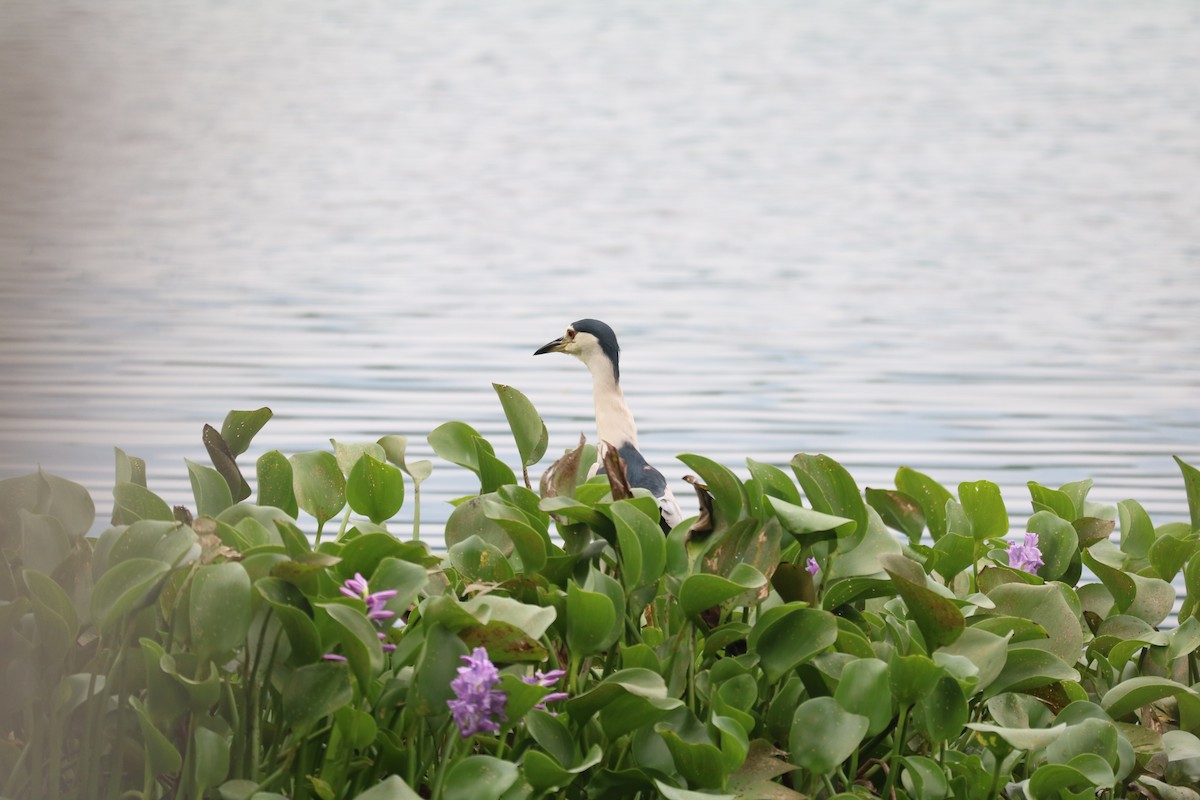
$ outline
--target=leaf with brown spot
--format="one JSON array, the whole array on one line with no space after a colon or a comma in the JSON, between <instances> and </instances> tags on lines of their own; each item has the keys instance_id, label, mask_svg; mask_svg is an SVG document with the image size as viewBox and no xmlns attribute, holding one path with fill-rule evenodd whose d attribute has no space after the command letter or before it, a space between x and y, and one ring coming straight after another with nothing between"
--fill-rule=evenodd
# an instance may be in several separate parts
<instances>
[{"instance_id":1,"label":"leaf with brown spot","mask_svg":"<svg viewBox=\"0 0 1200 800\"><path fill-rule=\"evenodd\" d=\"M606 442L603 460L604 466L612 494L613 502L633 498L633 492L628 482L625 462L620 456L616 448Z\"/></svg>"},{"instance_id":2,"label":"leaf with brown spot","mask_svg":"<svg viewBox=\"0 0 1200 800\"><path fill-rule=\"evenodd\" d=\"M694 475L684 475L684 480L693 486L697 496L700 513L698 519L690 528L688 533L689 538L704 536L712 532L714 528L714 513L713 499L706 486L699 481Z\"/></svg>"},{"instance_id":3,"label":"leaf with brown spot","mask_svg":"<svg viewBox=\"0 0 1200 800\"><path fill-rule=\"evenodd\" d=\"M202 439L214 466L228 485L234 501L239 502L249 497L251 491L240 470L235 460L235 456L229 445L218 431L213 426L205 424L203 428Z\"/></svg>"}]
</instances>

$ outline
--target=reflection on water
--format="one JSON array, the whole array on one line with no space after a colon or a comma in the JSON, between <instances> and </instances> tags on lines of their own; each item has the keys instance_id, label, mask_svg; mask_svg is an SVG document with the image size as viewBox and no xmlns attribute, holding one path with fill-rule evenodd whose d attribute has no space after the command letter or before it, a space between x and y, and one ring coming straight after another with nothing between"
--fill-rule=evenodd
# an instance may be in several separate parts
<instances>
[{"instance_id":1,"label":"reflection on water","mask_svg":"<svg viewBox=\"0 0 1200 800\"><path fill-rule=\"evenodd\" d=\"M42 467L86 483L107 515L114 444L148 459L151 487L171 502L190 502L183 457L204 460L199 429L231 409L270 405L276 413L247 459L273 447L288 452L403 432L426 457L425 433L446 419L470 421L513 457L492 380L522 388L548 419L554 453L592 430L589 379L580 364L531 358L532 350L584 315L608 320L623 338L623 381L649 456L675 481L685 472L672 455L697 451L736 467L747 456L784 465L795 452L828 452L866 485L884 486L904 463L944 481L998 479L1018 523L1028 511L1024 483L1096 478L1093 500L1142 499L1157 523L1185 517L1187 507L1171 453L1200 464L1200 340L1194 323L1200 287L1200 17L1193 2L809 3L375 3L340 12L323 3L178 5L9 0L0 19L0 370L0 475ZM430 532L471 484L464 472L442 464L425 488Z\"/></svg>"}]
</instances>

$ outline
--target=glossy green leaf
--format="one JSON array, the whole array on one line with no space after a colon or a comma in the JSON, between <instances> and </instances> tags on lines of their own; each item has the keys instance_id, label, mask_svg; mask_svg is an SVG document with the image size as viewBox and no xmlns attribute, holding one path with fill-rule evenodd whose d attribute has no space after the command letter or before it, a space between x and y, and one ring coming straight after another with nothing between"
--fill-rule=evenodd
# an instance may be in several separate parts
<instances>
[{"instance_id":1,"label":"glossy green leaf","mask_svg":"<svg viewBox=\"0 0 1200 800\"><path fill-rule=\"evenodd\" d=\"M413 478L414 482L418 484L429 478L432 472L432 462L425 460L420 460L412 462L407 461L407 437L396 435L387 435L379 439L377 443L383 448L388 461L398 467Z\"/></svg>"},{"instance_id":2,"label":"glossy green leaf","mask_svg":"<svg viewBox=\"0 0 1200 800\"><path fill-rule=\"evenodd\" d=\"M255 410L243 411L234 410L229 412L224 419L220 433L222 438L228 445L230 450L234 456L240 455L246 451L255 435L259 432L272 417L273 413L270 408L264 407Z\"/></svg>"},{"instance_id":3,"label":"glossy green leaf","mask_svg":"<svg viewBox=\"0 0 1200 800\"><path fill-rule=\"evenodd\" d=\"M990 481L962 482L958 488L960 503L970 523L973 537L978 540L1005 536L1009 529L1008 515L998 486Z\"/></svg>"},{"instance_id":4,"label":"glossy green leaf","mask_svg":"<svg viewBox=\"0 0 1200 800\"><path fill-rule=\"evenodd\" d=\"M864 536L867 528L867 507L854 480L842 466L826 455L799 454L791 460L791 466L811 506L817 511L854 520L856 527L852 530L839 530L839 536L851 536L857 538Z\"/></svg>"},{"instance_id":5,"label":"glossy green leaf","mask_svg":"<svg viewBox=\"0 0 1200 800\"><path fill-rule=\"evenodd\" d=\"M80 537L88 533L95 519L95 505L87 489L83 485L38 469L42 485L49 490L40 512L57 519L69 537ZM0 492L0 503L4 502L3 496ZM4 537L0 533L0 541Z\"/></svg>"},{"instance_id":6,"label":"glossy green leaf","mask_svg":"<svg viewBox=\"0 0 1200 800\"><path fill-rule=\"evenodd\" d=\"M746 463L752 478L760 483L766 496L780 499L797 506L802 505L802 499L799 491L795 484L787 474L777 467L747 458Z\"/></svg>"},{"instance_id":7,"label":"glossy green leaf","mask_svg":"<svg viewBox=\"0 0 1200 800\"><path fill-rule=\"evenodd\" d=\"M893 585L908 607L910 616L916 623L930 651L952 643L961 635L965 627L965 618L954 602L926 587L926 575L918 564L900 555L888 554L880 557L881 564L892 579Z\"/></svg>"},{"instance_id":8,"label":"glossy green leaf","mask_svg":"<svg viewBox=\"0 0 1200 800\"><path fill-rule=\"evenodd\" d=\"M236 462L236 455L232 450L230 446L216 429L209 425L204 425L202 435L202 439L213 465L224 481L232 497L232 502L239 502L249 496L251 491Z\"/></svg>"},{"instance_id":9,"label":"glossy green leaf","mask_svg":"<svg viewBox=\"0 0 1200 800\"><path fill-rule=\"evenodd\" d=\"M516 764L489 756L474 755L469 756L454 764L448 771L443 788L443 800L498 800L520 777Z\"/></svg>"},{"instance_id":10,"label":"glossy green leaf","mask_svg":"<svg viewBox=\"0 0 1200 800\"><path fill-rule=\"evenodd\" d=\"M759 655L761 665L770 683L776 683L798 666L837 642L838 630L836 618L830 612L804 607L794 603L772 609L760 615L747 640L748 648Z\"/></svg>"},{"instance_id":11,"label":"glossy green leaf","mask_svg":"<svg viewBox=\"0 0 1200 800\"><path fill-rule=\"evenodd\" d=\"M1049 635L1048 639L1026 642L1023 646L1048 650L1068 664L1074 663L1081 653L1083 637L1079 618L1064 597L1061 589L1057 585L1032 586L1020 584L1006 584L994 588L988 595L996 605L995 613L1028 619L1040 625Z\"/></svg>"},{"instance_id":12,"label":"glossy green leaf","mask_svg":"<svg viewBox=\"0 0 1200 800\"><path fill-rule=\"evenodd\" d=\"M903 708L914 705L928 695L945 673L943 669L926 656L919 654L904 656L894 651L888 662L888 676L890 689L898 704Z\"/></svg>"},{"instance_id":13,"label":"glossy green leaf","mask_svg":"<svg viewBox=\"0 0 1200 800\"><path fill-rule=\"evenodd\" d=\"M1176 597L1175 590L1171 584L1161 579L1146 577L1130 572L1129 577L1136 585L1136 593L1133 601L1126 610L1127 614L1139 617L1155 626L1160 625L1170 613Z\"/></svg>"},{"instance_id":14,"label":"glossy green leaf","mask_svg":"<svg viewBox=\"0 0 1200 800\"><path fill-rule=\"evenodd\" d=\"M895 478L896 487L919 504L922 510L932 538L936 542L947 532L946 509L947 501L953 499L952 494L943 486L928 476L907 467L901 467L897 472Z\"/></svg>"},{"instance_id":15,"label":"glossy green leaf","mask_svg":"<svg viewBox=\"0 0 1200 800\"><path fill-rule=\"evenodd\" d=\"M716 606L749 590L754 590L766 585L767 579L755 568L747 564L739 564L730 573L728 577L703 573L699 573L688 576L684 581L679 591L679 601L682 611L689 616L696 616L706 609Z\"/></svg>"},{"instance_id":16,"label":"glossy green leaf","mask_svg":"<svg viewBox=\"0 0 1200 800\"><path fill-rule=\"evenodd\" d=\"M789 749L792 762L818 775L832 772L853 753L868 731L869 722L867 717L845 711L833 697L816 697L804 701L795 711L789 738Z\"/></svg>"},{"instance_id":17,"label":"glossy green leaf","mask_svg":"<svg viewBox=\"0 0 1200 800\"><path fill-rule=\"evenodd\" d=\"M1182 473L1189 509L1191 527L1193 531L1200 531L1200 470L1185 462L1177 456L1173 456Z\"/></svg>"},{"instance_id":18,"label":"glossy green leaf","mask_svg":"<svg viewBox=\"0 0 1200 800\"><path fill-rule=\"evenodd\" d=\"M1193 538L1182 538L1169 534L1158 536L1148 552L1148 559L1160 579L1170 582L1174 580L1176 576L1190 557L1200 549L1200 542Z\"/></svg>"},{"instance_id":19,"label":"glossy green leaf","mask_svg":"<svg viewBox=\"0 0 1200 800\"><path fill-rule=\"evenodd\" d=\"M657 522L648 517L629 501L619 501L610 507L613 522L622 548L621 555L627 568L631 568L627 558L635 541L638 557L637 574L629 577L622 576L628 588L633 589L654 584L662 575L666 567L666 541Z\"/></svg>"},{"instance_id":20,"label":"glossy green leaf","mask_svg":"<svg viewBox=\"0 0 1200 800\"><path fill-rule=\"evenodd\" d=\"M548 432L544 423L533 405L524 394L510 386L493 383L493 387L499 398L509 425L517 445L523 467L533 466L541 459L547 448L549 439Z\"/></svg>"},{"instance_id":21,"label":"glossy green leaf","mask_svg":"<svg viewBox=\"0 0 1200 800\"><path fill-rule=\"evenodd\" d=\"M330 442L333 448L335 458L339 469L344 476L348 476L365 454L381 462L386 460L386 455L381 445L375 442L345 442L331 438Z\"/></svg>"},{"instance_id":22,"label":"glossy green leaf","mask_svg":"<svg viewBox=\"0 0 1200 800\"><path fill-rule=\"evenodd\" d=\"M1155 537L1154 527L1149 516L1142 506L1136 500L1123 500L1118 503L1118 508L1121 532L1120 547L1122 551L1136 558L1146 558Z\"/></svg>"},{"instance_id":23,"label":"glossy green leaf","mask_svg":"<svg viewBox=\"0 0 1200 800\"><path fill-rule=\"evenodd\" d=\"M297 516L299 507L296 498L293 481L293 472L291 462L276 449L262 455L256 463L258 495L257 503L261 506L271 506L279 508L293 518Z\"/></svg>"},{"instance_id":24,"label":"glossy green leaf","mask_svg":"<svg viewBox=\"0 0 1200 800\"><path fill-rule=\"evenodd\" d=\"M797 537L803 537L807 535L835 531L842 535L849 534L857 523L853 519L824 513L803 507L778 498L769 498L766 503L774 512L785 530Z\"/></svg>"},{"instance_id":25,"label":"glossy green leaf","mask_svg":"<svg viewBox=\"0 0 1200 800\"><path fill-rule=\"evenodd\" d=\"M468 469L478 474L480 469L476 440L483 440L485 452L494 452L491 447L473 427L461 422L447 422L433 430L428 436L429 444L437 455L445 460Z\"/></svg>"},{"instance_id":26,"label":"glossy green leaf","mask_svg":"<svg viewBox=\"0 0 1200 800\"><path fill-rule=\"evenodd\" d=\"M999 674L985 692L985 696L991 697L1005 691L1020 692L1064 681L1079 681L1080 674L1066 662L1052 652L1031 647L1026 643L1018 647L1010 647L1005 665Z\"/></svg>"},{"instance_id":27,"label":"glossy green leaf","mask_svg":"<svg viewBox=\"0 0 1200 800\"><path fill-rule=\"evenodd\" d=\"M398 468L377 459L365 452L351 469L346 486L346 495L350 506L356 513L364 515L377 525L390 519L400 510L404 501L404 483L402 473Z\"/></svg>"},{"instance_id":28,"label":"glossy green leaf","mask_svg":"<svg viewBox=\"0 0 1200 800\"><path fill-rule=\"evenodd\" d=\"M955 740L961 733L968 720L969 710L966 698L958 681L947 675L939 679L931 691L920 700L915 711L921 728L931 742L943 742Z\"/></svg>"},{"instance_id":29,"label":"glossy green leaf","mask_svg":"<svg viewBox=\"0 0 1200 800\"><path fill-rule=\"evenodd\" d=\"M1044 511L1055 515L1069 522L1073 522L1078 515L1076 510L1075 503L1071 496L1062 491L1043 486L1034 481L1029 481L1027 485L1031 495L1034 512Z\"/></svg>"},{"instance_id":30,"label":"glossy green leaf","mask_svg":"<svg viewBox=\"0 0 1200 800\"><path fill-rule=\"evenodd\" d=\"M232 505L234 501L225 478L217 471L209 467L185 459L197 508L198 515L215 517Z\"/></svg>"},{"instance_id":31,"label":"glossy green leaf","mask_svg":"<svg viewBox=\"0 0 1200 800\"><path fill-rule=\"evenodd\" d=\"M296 729L306 730L324 718L330 716L353 699L353 691L348 667L345 663L320 661L296 669L288 676L282 691L283 713L282 723Z\"/></svg>"},{"instance_id":32,"label":"glossy green leaf","mask_svg":"<svg viewBox=\"0 0 1200 800\"><path fill-rule=\"evenodd\" d=\"M103 574L93 589L90 601L92 619L97 621L102 631L112 632L125 615L138 610L153 602L171 568L169 564L155 559L132 558L114 566Z\"/></svg>"},{"instance_id":33,"label":"glossy green leaf","mask_svg":"<svg viewBox=\"0 0 1200 800\"><path fill-rule=\"evenodd\" d=\"M219 785L225 781L229 774L231 742L229 738L205 727L197 726L194 733L194 773L197 790L202 793L207 788Z\"/></svg>"},{"instance_id":34,"label":"glossy green leaf","mask_svg":"<svg viewBox=\"0 0 1200 800\"><path fill-rule=\"evenodd\" d=\"M319 633L311 617L311 609L306 598L295 586L281 579L273 577L265 577L255 581L253 585L257 592L270 604L280 621L289 640L294 657L301 664L314 662L321 658L323 654Z\"/></svg>"},{"instance_id":35,"label":"glossy green leaf","mask_svg":"<svg viewBox=\"0 0 1200 800\"><path fill-rule=\"evenodd\" d=\"M147 713L143 704L134 696L128 700L137 717L147 764L150 773L154 775L166 775L178 773L182 765L182 757L179 752L166 736L157 728Z\"/></svg>"},{"instance_id":36,"label":"glossy green leaf","mask_svg":"<svg viewBox=\"0 0 1200 800\"><path fill-rule=\"evenodd\" d=\"M668 696L667 687L661 675L642 668L621 669L604 678L587 691L565 701L565 707L573 723L583 724L595 714L623 695L632 695L655 703L657 708L664 711L681 707L681 702Z\"/></svg>"},{"instance_id":37,"label":"glossy green leaf","mask_svg":"<svg viewBox=\"0 0 1200 800\"><path fill-rule=\"evenodd\" d=\"M126 524L137 520L151 520L174 521L174 514L170 506L155 494L144 487L133 483L118 483L112 491L116 508L124 515Z\"/></svg>"},{"instance_id":38,"label":"glossy green leaf","mask_svg":"<svg viewBox=\"0 0 1200 800\"><path fill-rule=\"evenodd\" d=\"M345 479L335 456L327 451L309 451L291 455L290 462L293 472L293 489L299 508L316 518L320 525L337 515L345 505Z\"/></svg>"},{"instance_id":39,"label":"glossy green leaf","mask_svg":"<svg viewBox=\"0 0 1200 800\"><path fill-rule=\"evenodd\" d=\"M1186 705L1192 709L1200 708L1200 695L1188 687L1171 679L1149 676L1139 676L1121 682L1108 691L1099 703L1113 719L1119 719L1144 706L1167 697L1174 697L1180 704L1182 710Z\"/></svg>"},{"instance_id":40,"label":"glossy green leaf","mask_svg":"<svg viewBox=\"0 0 1200 800\"><path fill-rule=\"evenodd\" d=\"M391 775L383 780L383 781L355 796L354 800L420 800L420 795L405 783L399 775Z\"/></svg>"},{"instance_id":41,"label":"glossy green leaf","mask_svg":"<svg viewBox=\"0 0 1200 800\"><path fill-rule=\"evenodd\" d=\"M924 511L915 499L898 490L882 490L866 488L865 497L869 505L874 508L886 525L905 534L911 543L919 543L926 526Z\"/></svg>"},{"instance_id":42,"label":"glossy green leaf","mask_svg":"<svg viewBox=\"0 0 1200 800\"><path fill-rule=\"evenodd\" d=\"M964 570L971 566L976 556L978 542L974 538L954 532L947 532L939 538L933 548L934 554L931 560L934 570L948 582Z\"/></svg>"},{"instance_id":43,"label":"glossy green leaf","mask_svg":"<svg viewBox=\"0 0 1200 800\"><path fill-rule=\"evenodd\" d=\"M243 565L234 561L203 566L193 575L188 600L188 615L193 650L202 658L218 657L235 649L245 641L252 616L250 579Z\"/></svg>"},{"instance_id":44,"label":"glossy green leaf","mask_svg":"<svg viewBox=\"0 0 1200 800\"><path fill-rule=\"evenodd\" d=\"M577 657L588 655L598 652L602 649L617 618L615 609L612 602L606 594L582 590L574 581L568 584L567 603L566 634L569 651Z\"/></svg>"},{"instance_id":45,"label":"glossy green leaf","mask_svg":"<svg viewBox=\"0 0 1200 800\"><path fill-rule=\"evenodd\" d=\"M1030 517L1026 526L1027 531L1039 534L1038 544L1045 565L1038 569L1038 574L1047 580L1057 580L1063 576L1078 551L1078 535L1071 523L1047 511L1039 511Z\"/></svg>"},{"instance_id":46,"label":"glossy green leaf","mask_svg":"<svg viewBox=\"0 0 1200 800\"><path fill-rule=\"evenodd\" d=\"M1111 766L1098 756L1091 754L1083 754L1067 763L1050 763L1042 765L1035 770L1028 784L1030 796L1034 800L1058 800L1058 798L1082 795L1089 798L1095 796L1097 788L1110 789L1116 782Z\"/></svg>"},{"instance_id":47,"label":"glossy green leaf","mask_svg":"<svg viewBox=\"0 0 1200 800\"><path fill-rule=\"evenodd\" d=\"M341 645L341 653L346 657L359 685L360 690L365 694L369 689L372 678L379 674L383 666L383 653L376 629L363 613L356 609L337 602L315 604L327 613L334 624L333 631Z\"/></svg>"},{"instance_id":48,"label":"glossy green leaf","mask_svg":"<svg viewBox=\"0 0 1200 800\"><path fill-rule=\"evenodd\" d=\"M500 488L517 482L514 472L505 462L495 456L490 445L484 439L475 439L476 455L479 465L479 474L481 485L481 494L485 494L498 491Z\"/></svg>"},{"instance_id":49,"label":"glossy green leaf","mask_svg":"<svg viewBox=\"0 0 1200 800\"><path fill-rule=\"evenodd\" d=\"M711 494L720 513L726 522L731 523L739 519L747 502L747 496L742 482L732 471L715 461L699 455L685 453L677 456L680 461L696 472Z\"/></svg>"},{"instance_id":50,"label":"glossy green leaf","mask_svg":"<svg viewBox=\"0 0 1200 800\"><path fill-rule=\"evenodd\" d=\"M878 658L861 658L850 662L844 667L834 696L840 707L851 713L860 715L868 719L867 735L873 736L884 730L893 717L892 708L893 703L888 678L888 665Z\"/></svg>"},{"instance_id":51,"label":"glossy green leaf","mask_svg":"<svg viewBox=\"0 0 1200 800\"><path fill-rule=\"evenodd\" d=\"M1200 800L1200 791L1185 786L1173 785L1159 780L1147 775L1139 775L1135 780L1140 784L1154 790L1155 796L1161 800Z\"/></svg>"},{"instance_id":52,"label":"glossy green leaf","mask_svg":"<svg viewBox=\"0 0 1200 800\"><path fill-rule=\"evenodd\" d=\"M934 759L921 756L910 756L900 759L906 768L901 777L901 782L911 797L918 797L924 800L945 800L950 794L950 785L943 767Z\"/></svg>"}]
</instances>

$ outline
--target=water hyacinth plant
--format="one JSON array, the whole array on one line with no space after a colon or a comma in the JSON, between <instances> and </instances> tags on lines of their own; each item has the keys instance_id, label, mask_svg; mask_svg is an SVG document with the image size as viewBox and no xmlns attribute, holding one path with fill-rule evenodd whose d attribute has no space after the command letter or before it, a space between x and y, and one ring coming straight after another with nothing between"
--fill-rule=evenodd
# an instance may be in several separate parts
<instances>
[{"instance_id":1,"label":"water hyacinth plant","mask_svg":"<svg viewBox=\"0 0 1200 800\"><path fill-rule=\"evenodd\" d=\"M189 507L174 507L148 490L143 462L118 450L112 525L91 539L95 505L80 485L42 472L0 481L0 797L16 800L118 798L521 800L525 798L947 798L1194 797L1200 766L1200 471L1179 460L1191 519L1157 525L1133 499L1107 509L1090 501L1088 480L1055 488L1029 483L1029 513L1014 521L997 485L981 480L949 488L905 466L890 487L861 489L846 470L829 456L798 454L785 469L749 459L741 473L696 454L679 456L693 474L702 512L663 535L654 498L588 475L595 453L586 443L554 461L534 489L529 474L546 456L546 427L521 392L497 385L521 463L506 465L475 428L453 421L428 434L437 456L477 475L480 490L457 503L445 527L445 552L390 532L387 526L419 522L416 494L433 465L408 461L403 436L290 455L271 450L256 460L254 497L237 461L270 417L269 410L230 413L220 431L207 426L202 437L213 466L187 461L193 492ZM1176 581L1185 589L1171 622Z\"/></svg>"}]
</instances>

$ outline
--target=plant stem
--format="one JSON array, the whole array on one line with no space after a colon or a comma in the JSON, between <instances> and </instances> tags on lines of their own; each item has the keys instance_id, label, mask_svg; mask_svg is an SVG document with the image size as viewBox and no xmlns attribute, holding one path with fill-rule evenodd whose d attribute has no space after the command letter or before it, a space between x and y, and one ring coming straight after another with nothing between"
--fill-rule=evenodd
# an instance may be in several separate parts
<instances>
[{"instance_id":1,"label":"plant stem","mask_svg":"<svg viewBox=\"0 0 1200 800\"><path fill-rule=\"evenodd\" d=\"M904 742L906 726L911 708L911 705L901 710L892 752L888 760L887 778L881 796L886 797L890 796L898 769L897 763Z\"/></svg>"},{"instance_id":2,"label":"plant stem","mask_svg":"<svg viewBox=\"0 0 1200 800\"><path fill-rule=\"evenodd\" d=\"M1004 759L996 756L996 765L993 774L988 796L988 800L995 800L998 796L999 783Z\"/></svg>"},{"instance_id":3,"label":"plant stem","mask_svg":"<svg viewBox=\"0 0 1200 800\"><path fill-rule=\"evenodd\" d=\"M420 482L414 480L414 511L412 531L412 541L420 541L419 526L420 528Z\"/></svg>"}]
</instances>

